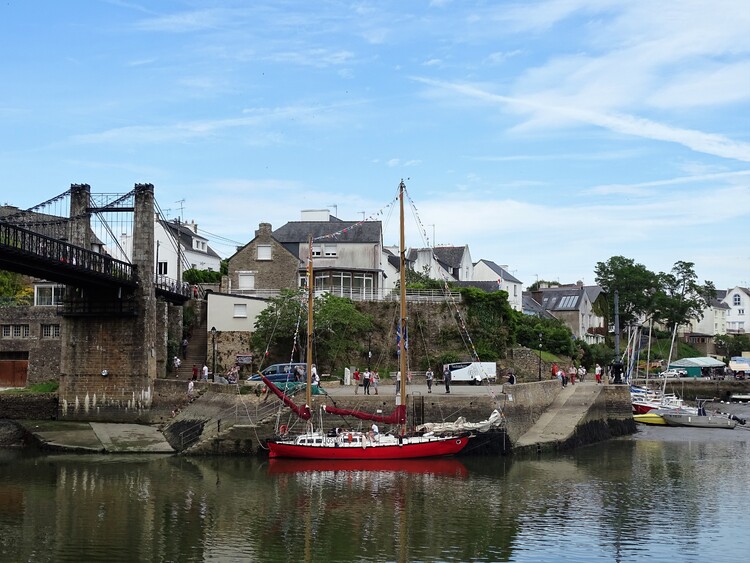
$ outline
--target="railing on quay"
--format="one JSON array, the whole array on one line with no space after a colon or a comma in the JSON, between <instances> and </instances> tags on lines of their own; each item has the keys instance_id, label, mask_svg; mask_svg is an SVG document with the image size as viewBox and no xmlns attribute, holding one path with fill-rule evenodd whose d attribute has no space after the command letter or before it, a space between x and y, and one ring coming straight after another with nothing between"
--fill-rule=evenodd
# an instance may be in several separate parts
<instances>
[{"instance_id":1,"label":"railing on quay","mask_svg":"<svg viewBox=\"0 0 750 563\"><path fill-rule=\"evenodd\" d=\"M376 291L347 291L327 289L327 290L315 290L315 297L330 294L355 301L398 301L400 297L398 290ZM446 292L438 290L421 290L407 289L406 298L408 302L428 302L437 303L451 301L462 302L461 294L457 291ZM236 295L250 296L268 299L278 297L282 291L267 289L234 289L229 292Z\"/></svg>"},{"instance_id":2,"label":"railing on quay","mask_svg":"<svg viewBox=\"0 0 750 563\"><path fill-rule=\"evenodd\" d=\"M10 253L29 257L42 258L51 263L57 262L62 266L92 273L110 278L120 283L135 284L134 267L130 264L90 250L70 244L61 240L52 238L5 222L0 222L0 246Z\"/></svg>"}]
</instances>

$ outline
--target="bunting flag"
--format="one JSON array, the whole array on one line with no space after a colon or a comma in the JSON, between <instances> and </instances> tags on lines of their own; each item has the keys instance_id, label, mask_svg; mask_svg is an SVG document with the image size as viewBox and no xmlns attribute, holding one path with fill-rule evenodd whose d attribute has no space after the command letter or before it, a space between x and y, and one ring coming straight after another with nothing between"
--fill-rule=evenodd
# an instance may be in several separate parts
<instances>
[{"instance_id":1,"label":"bunting flag","mask_svg":"<svg viewBox=\"0 0 750 563\"><path fill-rule=\"evenodd\" d=\"M396 344L398 353L400 353L400 342L402 331L401 327L401 323L399 320L399 324L396 336ZM404 327L404 349L408 351L408 327Z\"/></svg>"}]
</instances>

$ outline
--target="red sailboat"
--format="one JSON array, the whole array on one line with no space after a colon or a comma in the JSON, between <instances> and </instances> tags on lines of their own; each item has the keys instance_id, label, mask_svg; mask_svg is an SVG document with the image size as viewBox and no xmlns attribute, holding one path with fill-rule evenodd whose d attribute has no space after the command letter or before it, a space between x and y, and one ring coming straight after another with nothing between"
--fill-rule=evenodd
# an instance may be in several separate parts
<instances>
[{"instance_id":1,"label":"red sailboat","mask_svg":"<svg viewBox=\"0 0 750 563\"><path fill-rule=\"evenodd\" d=\"M269 458L289 458L335 460L366 460L409 459L448 456L456 454L465 448L473 436L469 432L421 433L406 433L406 385L401 383L396 408L390 415L381 415L329 406L324 407L325 411L331 414L354 416L358 419L401 426L398 434L380 433L375 424L371 432L353 431L334 431L326 433L312 429L312 425L308 424L309 431L295 436L285 436L268 440ZM400 296L401 306L398 343L399 342L400 374L407 374L405 343L406 323L405 241L404 230L404 194L405 186L402 180L399 186L400 218ZM312 240L311 238L307 272L308 308L307 374L311 373L312 357L311 337L312 333L313 289ZM301 418L309 421L311 414L311 380L307 375L306 404L301 407L297 405L271 382L262 377L265 384Z\"/></svg>"}]
</instances>

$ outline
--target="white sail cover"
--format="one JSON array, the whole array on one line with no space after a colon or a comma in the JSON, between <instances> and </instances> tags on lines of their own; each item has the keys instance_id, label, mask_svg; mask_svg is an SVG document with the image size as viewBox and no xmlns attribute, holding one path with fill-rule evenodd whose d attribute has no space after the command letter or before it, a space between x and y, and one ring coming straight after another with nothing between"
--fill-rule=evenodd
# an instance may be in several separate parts
<instances>
[{"instance_id":1,"label":"white sail cover","mask_svg":"<svg viewBox=\"0 0 750 563\"><path fill-rule=\"evenodd\" d=\"M427 423L420 425L415 429L419 432L430 432L439 433L443 432L470 431L486 432L492 428L500 426L502 422L502 416L498 410L494 410L488 419L480 422L467 422L464 417L459 417L455 422L433 423Z\"/></svg>"}]
</instances>

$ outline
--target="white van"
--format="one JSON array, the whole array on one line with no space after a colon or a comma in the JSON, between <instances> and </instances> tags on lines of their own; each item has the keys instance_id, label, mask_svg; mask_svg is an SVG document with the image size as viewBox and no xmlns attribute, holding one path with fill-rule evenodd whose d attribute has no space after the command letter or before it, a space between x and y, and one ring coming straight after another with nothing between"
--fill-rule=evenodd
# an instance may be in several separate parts
<instances>
[{"instance_id":1,"label":"white van","mask_svg":"<svg viewBox=\"0 0 750 563\"><path fill-rule=\"evenodd\" d=\"M485 378L495 383L497 376L497 371L496 363L492 362L457 362L443 365L443 373L447 367L451 374L451 382L457 382L466 381L475 384L480 384Z\"/></svg>"}]
</instances>

